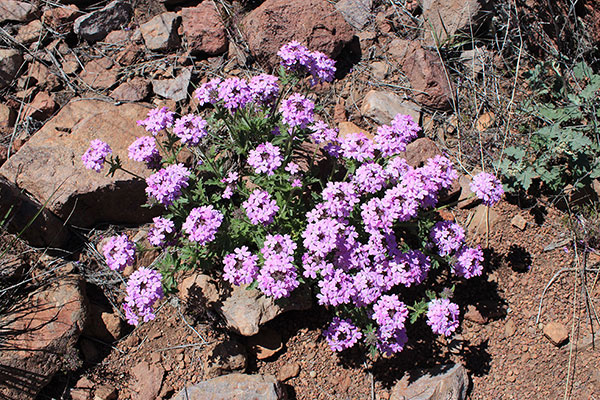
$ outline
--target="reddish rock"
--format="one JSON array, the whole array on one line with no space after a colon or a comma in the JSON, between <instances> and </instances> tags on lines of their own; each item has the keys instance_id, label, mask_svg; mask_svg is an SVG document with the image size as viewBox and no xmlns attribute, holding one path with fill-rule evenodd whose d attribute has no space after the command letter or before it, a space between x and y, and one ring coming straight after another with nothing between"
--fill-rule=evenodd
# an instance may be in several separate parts
<instances>
[{"instance_id":1,"label":"reddish rock","mask_svg":"<svg viewBox=\"0 0 600 400\"><path fill-rule=\"evenodd\" d=\"M33 399L42 387L49 382L54 374L62 369L76 369L78 358L75 345L82 330L86 317L86 307L81 282L75 279L56 282L44 289L33 293L20 305L16 305L14 311L6 315L1 323L3 327L4 348L17 349L13 351L4 351L0 353L0 365L2 365L3 377L0 381L0 397L14 399ZM28 383L26 385L18 384L24 380Z\"/></svg>"},{"instance_id":2,"label":"reddish rock","mask_svg":"<svg viewBox=\"0 0 600 400\"><path fill-rule=\"evenodd\" d=\"M459 364L453 365L444 365L430 369L411 371L405 374L402 378L392 389L390 399L393 400L415 399L426 400L462 400L466 399L467 390L469 386L469 377L465 368Z\"/></svg>"},{"instance_id":3,"label":"reddish rock","mask_svg":"<svg viewBox=\"0 0 600 400\"><path fill-rule=\"evenodd\" d=\"M50 95L46 92L37 93L32 102L25 106L23 110L22 118L31 117L38 120L44 120L50 117L56 108L56 104Z\"/></svg>"},{"instance_id":4,"label":"reddish rock","mask_svg":"<svg viewBox=\"0 0 600 400\"><path fill-rule=\"evenodd\" d=\"M398 60L402 70L410 82L413 92L414 98L420 103L425 106L441 110L447 110L451 108L451 103L452 93L448 81L438 54L435 52L423 49L417 42L412 42L408 48L402 60Z\"/></svg>"},{"instance_id":5,"label":"reddish rock","mask_svg":"<svg viewBox=\"0 0 600 400\"><path fill-rule=\"evenodd\" d=\"M258 60L272 66L276 65L279 61L277 53L281 46L293 40L297 40L305 45L312 51L320 51L333 58L337 57L345 45L351 41L354 35L354 31L330 2L325 0L267 0L260 6L248 14L242 21L243 30L251 52Z\"/></svg>"},{"instance_id":6,"label":"reddish rock","mask_svg":"<svg viewBox=\"0 0 600 400\"><path fill-rule=\"evenodd\" d=\"M137 382L134 386L136 393L132 397L133 400L139 400L156 399L160 391L165 371L160 365L153 364L151 365L146 362L141 362L132 369L132 373Z\"/></svg>"},{"instance_id":7,"label":"reddish rock","mask_svg":"<svg viewBox=\"0 0 600 400\"><path fill-rule=\"evenodd\" d=\"M46 10L43 14L42 21L56 32L64 34L72 31L74 19L76 19L80 12L78 7L74 5L66 5Z\"/></svg>"},{"instance_id":8,"label":"reddish rock","mask_svg":"<svg viewBox=\"0 0 600 400\"><path fill-rule=\"evenodd\" d=\"M41 20L34 20L26 25L21 26L18 30L18 32L15 38L18 42L26 45L30 44L39 40L43 42L44 36L44 31Z\"/></svg>"},{"instance_id":9,"label":"reddish rock","mask_svg":"<svg viewBox=\"0 0 600 400\"><path fill-rule=\"evenodd\" d=\"M109 58L105 57L100 59L91 61L86 65L84 70L80 75L81 80L91 87L97 89L107 89L113 86L117 82L118 68L113 67L113 62Z\"/></svg>"},{"instance_id":10,"label":"reddish rock","mask_svg":"<svg viewBox=\"0 0 600 400\"><path fill-rule=\"evenodd\" d=\"M202 399L221 400L228 400L232 399L241 400L252 400L256 399L267 400L282 400L287 398L285 388L272 376L266 375L250 375L235 373L214 378L183 389L172 400L198 400Z\"/></svg>"},{"instance_id":11,"label":"reddish rock","mask_svg":"<svg viewBox=\"0 0 600 400\"><path fill-rule=\"evenodd\" d=\"M14 124L16 115L14 111L9 107L5 105L0 103L0 130L9 128L13 126Z\"/></svg>"},{"instance_id":12,"label":"reddish rock","mask_svg":"<svg viewBox=\"0 0 600 400\"><path fill-rule=\"evenodd\" d=\"M2 0L0 3L0 24L6 21L25 22L32 20L35 16L37 12L37 9L33 2L29 1Z\"/></svg>"},{"instance_id":13,"label":"reddish rock","mask_svg":"<svg viewBox=\"0 0 600 400\"><path fill-rule=\"evenodd\" d=\"M335 105L334 110L334 121L335 123L339 123L343 122L347 120L347 115L345 107L345 100L342 98L340 98L338 103Z\"/></svg>"},{"instance_id":14,"label":"reddish rock","mask_svg":"<svg viewBox=\"0 0 600 400\"><path fill-rule=\"evenodd\" d=\"M565 325L561 323L557 322L550 322L543 327L543 332L545 336L549 339L552 344L558 347L566 343L569 339L569 331Z\"/></svg>"},{"instance_id":15,"label":"reddish rock","mask_svg":"<svg viewBox=\"0 0 600 400\"><path fill-rule=\"evenodd\" d=\"M282 382L283 382L294 377L298 376L300 372L300 366L298 363L294 362L293 363L287 364L280 368L278 373L277 375L277 379Z\"/></svg>"},{"instance_id":16,"label":"reddish rock","mask_svg":"<svg viewBox=\"0 0 600 400\"><path fill-rule=\"evenodd\" d=\"M127 101L132 102L141 101L145 99L150 93L149 84L145 79L141 78L135 78L122 84L112 91L110 95L113 99L120 101Z\"/></svg>"},{"instance_id":17,"label":"reddish rock","mask_svg":"<svg viewBox=\"0 0 600 400\"><path fill-rule=\"evenodd\" d=\"M140 45L132 43L127 46L117 55L116 60L120 65L124 66L128 66L134 64L138 58L139 58L143 51Z\"/></svg>"},{"instance_id":18,"label":"reddish rock","mask_svg":"<svg viewBox=\"0 0 600 400\"><path fill-rule=\"evenodd\" d=\"M21 71L22 64L23 62L23 58L20 52L14 49L0 49L0 89L10 85L13 81L18 76Z\"/></svg>"},{"instance_id":19,"label":"reddish rock","mask_svg":"<svg viewBox=\"0 0 600 400\"><path fill-rule=\"evenodd\" d=\"M166 12L158 15L140 26L140 30L145 43L148 49L155 51L163 51L178 47L180 43L180 40L177 31L181 21L181 19L176 13L170 12Z\"/></svg>"},{"instance_id":20,"label":"reddish rock","mask_svg":"<svg viewBox=\"0 0 600 400\"><path fill-rule=\"evenodd\" d=\"M389 124L397 114L401 114L410 115L415 123L419 124L420 116L420 108L412 102L405 101L393 92L370 90L364 98L361 108L361 113L365 116L370 118L380 125Z\"/></svg>"},{"instance_id":21,"label":"reddish rock","mask_svg":"<svg viewBox=\"0 0 600 400\"><path fill-rule=\"evenodd\" d=\"M228 48L228 42L225 27L218 11L213 2L205 1L194 7L182 8L182 22L183 32L187 40L189 50L193 53L205 53L209 55L218 55L224 53Z\"/></svg>"}]
</instances>

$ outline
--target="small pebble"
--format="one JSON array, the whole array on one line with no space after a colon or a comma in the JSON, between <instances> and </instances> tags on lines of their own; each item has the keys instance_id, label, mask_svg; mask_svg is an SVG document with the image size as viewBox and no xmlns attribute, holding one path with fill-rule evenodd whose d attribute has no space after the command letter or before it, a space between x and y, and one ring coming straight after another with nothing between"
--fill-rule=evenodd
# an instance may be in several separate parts
<instances>
[{"instance_id":1,"label":"small pebble","mask_svg":"<svg viewBox=\"0 0 600 400\"><path fill-rule=\"evenodd\" d=\"M317 375L315 371L311 371L310 370L309 375L311 378L315 378Z\"/></svg>"}]
</instances>

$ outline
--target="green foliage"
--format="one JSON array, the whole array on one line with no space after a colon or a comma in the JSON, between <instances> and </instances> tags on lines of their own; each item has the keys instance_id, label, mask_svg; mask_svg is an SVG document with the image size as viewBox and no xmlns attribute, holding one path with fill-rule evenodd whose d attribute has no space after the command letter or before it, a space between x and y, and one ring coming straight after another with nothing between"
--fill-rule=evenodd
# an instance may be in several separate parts
<instances>
[{"instance_id":1,"label":"green foliage","mask_svg":"<svg viewBox=\"0 0 600 400\"><path fill-rule=\"evenodd\" d=\"M580 188L590 184L592 179L600 176L600 133L598 122L600 115L600 75L594 74L590 67L582 62L574 67L568 76L563 76L555 64L547 63L538 66L525 76L534 95L524 102L524 114L534 117L533 132L522 146L508 147L505 151L505 156L498 165L501 172L508 180L509 188L528 190L537 179L553 194L559 193L568 185ZM531 128L524 126L522 130L526 131Z\"/></svg>"}]
</instances>

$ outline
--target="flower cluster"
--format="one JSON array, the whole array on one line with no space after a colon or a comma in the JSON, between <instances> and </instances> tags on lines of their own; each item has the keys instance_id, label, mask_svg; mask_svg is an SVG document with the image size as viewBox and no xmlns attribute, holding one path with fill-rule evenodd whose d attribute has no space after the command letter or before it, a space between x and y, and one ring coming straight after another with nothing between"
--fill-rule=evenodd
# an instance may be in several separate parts
<instances>
[{"instance_id":1,"label":"flower cluster","mask_svg":"<svg viewBox=\"0 0 600 400\"><path fill-rule=\"evenodd\" d=\"M164 297L161 281L163 276L158 272L149 268L141 267L131 275L127 283L125 302L123 305L127 322L132 325L137 326L141 317L144 322L154 320L155 316L153 307L156 302Z\"/></svg>"},{"instance_id":2,"label":"flower cluster","mask_svg":"<svg viewBox=\"0 0 600 400\"><path fill-rule=\"evenodd\" d=\"M418 133L421 129L409 115L399 114L395 116L390 125L384 125L379 127L374 138L375 143L374 147L381 152L382 155L386 157L390 157L398 154L406 150L406 145L417 137Z\"/></svg>"},{"instance_id":3,"label":"flower cluster","mask_svg":"<svg viewBox=\"0 0 600 400\"><path fill-rule=\"evenodd\" d=\"M155 138L151 136L144 136L135 140L128 148L128 155L130 159L140 162L144 162L149 168L154 169L160 167L161 159Z\"/></svg>"},{"instance_id":4,"label":"flower cluster","mask_svg":"<svg viewBox=\"0 0 600 400\"><path fill-rule=\"evenodd\" d=\"M120 235L111 237L104 246L102 250L106 260L106 262L110 269L120 271L124 270L126 266L130 266L134 264L135 250L135 246L124 233Z\"/></svg>"},{"instance_id":5,"label":"flower cluster","mask_svg":"<svg viewBox=\"0 0 600 400\"><path fill-rule=\"evenodd\" d=\"M314 103L309 99L298 93L294 93L289 98L284 101L280 108L283 122L287 124L291 127L298 127L301 129L305 129L308 125L314 121Z\"/></svg>"},{"instance_id":6,"label":"flower cluster","mask_svg":"<svg viewBox=\"0 0 600 400\"><path fill-rule=\"evenodd\" d=\"M191 174L191 171L182 164L174 164L160 170L146 179L147 186L146 191L147 194L155 199L164 206L170 206L181 194L181 190L188 186L188 181Z\"/></svg>"},{"instance_id":7,"label":"flower cluster","mask_svg":"<svg viewBox=\"0 0 600 400\"><path fill-rule=\"evenodd\" d=\"M454 332L458 326L458 320L459 310L457 305L444 298L441 299L434 299L429 304L427 314L427 323L431 328L434 333L448 336Z\"/></svg>"},{"instance_id":8,"label":"flower cluster","mask_svg":"<svg viewBox=\"0 0 600 400\"><path fill-rule=\"evenodd\" d=\"M249 152L247 163L252 166L257 174L264 173L270 176L274 174L274 172L282 163L282 157L280 153L280 149L268 142L259 145L256 149Z\"/></svg>"},{"instance_id":9,"label":"flower cluster","mask_svg":"<svg viewBox=\"0 0 600 400\"><path fill-rule=\"evenodd\" d=\"M155 246L162 246L166 244L166 235L174 232L174 222L166 218L160 217L153 218L154 226L150 229L148 233L147 238L150 243Z\"/></svg>"},{"instance_id":10,"label":"flower cluster","mask_svg":"<svg viewBox=\"0 0 600 400\"><path fill-rule=\"evenodd\" d=\"M201 142L199 141L209 133L206 131L207 122L199 116L192 114L188 114L175 121L173 133L178 136L183 144L187 144L191 146L196 146Z\"/></svg>"},{"instance_id":11,"label":"flower cluster","mask_svg":"<svg viewBox=\"0 0 600 400\"><path fill-rule=\"evenodd\" d=\"M279 208L275 200L273 200L268 192L256 188L250 195L248 199L242 204L251 223L255 225L260 224L267 225L273 222L274 217L279 210Z\"/></svg>"},{"instance_id":12,"label":"flower cluster","mask_svg":"<svg viewBox=\"0 0 600 400\"><path fill-rule=\"evenodd\" d=\"M332 322L329 327L324 333L324 335L331 349L335 351L341 351L352 347L362 338L362 334L359 328L353 325L350 319L343 320L337 317L334 317Z\"/></svg>"},{"instance_id":13,"label":"flower cluster","mask_svg":"<svg viewBox=\"0 0 600 400\"><path fill-rule=\"evenodd\" d=\"M144 127L147 131L154 135L158 134L162 130L172 126L174 118L174 112L169 111L168 107L163 107L149 111L146 119L138 121L137 120L137 124Z\"/></svg>"},{"instance_id":14,"label":"flower cluster","mask_svg":"<svg viewBox=\"0 0 600 400\"><path fill-rule=\"evenodd\" d=\"M216 78L209 81L201 85L195 92L195 96L201 106L206 104L221 105L231 112L244 108L250 103L254 103L258 106L271 106L275 101L279 93L279 79L275 76L267 74L262 74L252 78L249 82L243 79L237 77L233 77L223 80Z\"/></svg>"},{"instance_id":15,"label":"flower cluster","mask_svg":"<svg viewBox=\"0 0 600 400\"><path fill-rule=\"evenodd\" d=\"M501 183L495 176L484 172L482 172L473 177L470 188L483 203L488 206L492 206L498 203L502 197L504 191Z\"/></svg>"},{"instance_id":16,"label":"flower cluster","mask_svg":"<svg viewBox=\"0 0 600 400\"><path fill-rule=\"evenodd\" d=\"M249 284L255 280L258 274L259 268L257 264L258 256L251 254L247 246L243 246L240 248L236 248L234 253L226 255L223 260L224 266L224 270L223 279L235 285Z\"/></svg>"},{"instance_id":17,"label":"flower cluster","mask_svg":"<svg viewBox=\"0 0 600 400\"><path fill-rule=\"evenodd\" d=\"M101 140L95 139L90 142L90 146L82 156L82 161L84 165L87 169L92 169L98 172L102 169L106 158L112 151L109 145Z\"/></svg>"},{"instance_id":18,"label":"flower cluster","mask_svg":"<svg viewBox=\"0 0 600 400\"><path fill-rule=\"evenodd\" d=\"M208 206L203 206L192 209L182 226L183 230L188 234L188 239L193 242L196 242L200 245L204 245L214 240L217 232L223 220L223 214L210 205Z\"/></svg>"},{"instance_id":19,"label":"flower cluster","mask_svg":"<svg viewBox=\"0 0 600 400\"><path fill-rule=\"evenodd\" d=\"M461 248L465 238L465 231L459 224L449 221L440 221L435 225L431 231L430 236L434 243L438 249L438 254L441 256L448 256Z\"/></svg>"},{"instance_id":20,"label":"flower cluster","mask_svg":"<svg viewBox=\"0 0 600 400\"><path fill-rule=\"evenodd\" d=\"M320 81L331 82L334 78L336 70L334 61L321 52L312 52L295 40L283 46L279 51L278 56L282 59L281 63L286 69L296 71L304 70L312 75L312 83L315 84Z\"/></svg>"}]
</instances>

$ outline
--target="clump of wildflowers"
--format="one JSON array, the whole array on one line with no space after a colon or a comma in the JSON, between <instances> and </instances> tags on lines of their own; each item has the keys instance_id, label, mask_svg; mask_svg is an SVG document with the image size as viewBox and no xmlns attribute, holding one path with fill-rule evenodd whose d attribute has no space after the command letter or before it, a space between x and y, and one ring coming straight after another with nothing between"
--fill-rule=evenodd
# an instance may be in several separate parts
<instances>
[{"instance_id":1,"label":"clump of wildflowers","mask_svg":"<svg viewBox=\"0 0 600 400\"><path fill-rule=\"evenodd\" d=\"M337 317L334 317L328 329L323 334L331 349L338 352L353 347L363 336L359 328L354 325L350 319L341 319Z\"/></svg>"},{"instance_id":2,"label":"clump of wildflowers","mask_svg":"<svg viewBox=\"0 0 600 400\"><path fill-rule=\"evenodd\" d=\"M187 144L191 146L196 146L199 144L201 139L207 135L207 129L206 131L207 122L199 116L192 114L188 114L176 120L174 126L173 133L178 136L183 144Z\"/></svg>"},{"instance_id":3,"label":"clump of wildflowers","mask_svg":"<svg viewBox=\"0 0 600 400\"><path fill-rule=\"evenodd\" d=\"M147 194L155 199L164 206L170 206L181 194L182 189L188 186L188 181L191 174L191 171L182 164L174 164L160 170L146 179L147 186L146 191Z\"/></svg>"},{"instance_id":4,"label":"clump of wildflowers","mask_svg":"<svg viewBox=\"0 0 600 400\"><path fill-rule=\"evenodd\" d=\"M87 150L82 157L82 161L84 165L87 169L92 169L98 172L102 169L107 156L112 153L112 151L109 145L101 140L95 139L90 142L90 146Z\"/></svg>"},{"instance_id":5,"label":"clump of wildflowers","mask_svg":"<svg viewBox=\"0 0 600 400\"><path fill-rule=\"evenodd\" d=\"M427 317L427 323L431 328L434 333L448 336L454 332L458 326L459 322L458 323L459 307L445 298L435 299L430 302L428 306Z\"/></svg>"},{"instance_id":6,"label":"clump of wildflowers","mask_svg":"<svg viewBox=\"0 0 600 400\"><path fill-rule=\"evenodd\" d=\"M196 242L200 245L204 245L214 240L217 232L223 220L223 214L210 205L208 206L203 206L192 209L182 226L184 232L188 235L188 239L193 242Z\"/></svg>"},{"instance_id":7,"label":"clump of wildflowers","mask_svg":"<svg viewBox=\"0 0 600 400\"><path fill-rule=\"evenodd\" d=\"M437 248L440 256L447 256L460 249L463 244L465 237L465 231L459 224L449 221L440 221L435 225L431 231L430 236Z\"/></svg>"},{"instance_id":8,"label":"clump of wildflowers","mask_svg":"<svg viewBox=\"0 0 600 400\"><path fill-rule=\"evenodd\" d=\"M314 121L314 103L309 99L298 93L294 93L286 100L284 100L280 108L283 122L287 124L291 127L298 127L301 129L305 128Z\"/></svg>"},{"instance_id":9,"label":"clump of wildflowers","mask_svg":"<svg viewBox=\"0 0 600 400\"><path fill-rule=\"evenodd\" d=\"M174 118L174 112L169 111L168 107L163 107L149 111L146 119L138 121L137 120L137 124L144 127L147 131L154 135L158 134L162 130L172 126Z\"/></svg>"},{"instance_id":10,"label":"clump of wildflowers","mask_svg":"<svg viewBox=\"0 0 600 400\"><path fill-rule=\"evenodd\" d=\"M259 272L259 268L257 264L258 260L258 256L251 254L246 245L239 248L236 248L234 252L225 256L223 260L224 266L224 270L223 278L227 281L235 285L249 284L255 280Z\"/></svg>"},{"instance_id":11,"label":"clump of wildflowers","mask_svg":"<svg viewBox=\"0 0 600 400\"><path fill-rule=\"evenodd\" d=\"M282 158L279 147L273 145L269 142L267 142L259 145L256 149L249 152L248 159L248 164L253 167L256 174L265 173L270 176L274 174L274 172L282 163Z\"/></svg>"},{"instance_id":12,"label":"clump of wildflowers","mask_svg":"<svg viewBox=\"0 0 600 400\"><path fill-rule=\"evenodd\" d=\"M153 217L154 226L149 230L147 237L148 241L153 245L158 247L166 244L166 235L174 232L174 222L166 218L160 217Z\"/></svg>"},{"instance_id":13,"label":"clump of wildflowers","mask_svg":"<svg viewBox=\"0 0 600 400\"><path fill-rule=\"evenodd\" d=\"M483 253L480 247L472 248L463 246L455 255L456 261L453 267L453 272L457 275L468 279L472 277L481 275L483 270L482 261L483 263Z\"/></svg>"},{"instance_id":14,"label":"clump of wildflowers","mask_svg":"<svg viewBox=\"0 0 600 400\"><path fill-rule=\"evenodd\" d=\"M135 140L128 148L128 157L134 161L143 162L150 168L158 168L160 165L161 159L155 138L151 136L144 136Z\"/></svg>"},{"instance_id":15,"label":"clump of wildflowers","mask_svg":"<svg viewBox=\"0 0 600 400\"><path fill-rule=\"evenodd\" d=\"M125 233L120 235L111 237L102 249L108 266L112 270L122 271L126 268L124 267L133 265L135 254L135 246L133 242L131 242Z\"/></svg>"},{"instance_id":16,"label":"clump of wildflowers","mask_svg":"<svg viewBox=\"0 0 600 400\"><path fill-rule=\"evenodd\" d=\"M493 206L499 202L504 192L501 182L494 176L488 173L482 172L474 176L470 186L470 188L483 203L488 206Z\"/></svg>"},{"instance_id":17,"label":"clump of wildflowers","mask_svg":"<svg viewBox=\"0 0 600 400\"><path fill-rule=\"evenodd\" d=\"M274 217L279 210L279 208L275 200L273 200L268 192L259 189L255 189L246 201L242 204L251 223L255 225L260 224L267 225L273 222Z\"/></svg>"},{"instance_id":18,"label":"clump of wildflowers","mask_svg":"<svg viewBox=\"0 0 600 400\"><path fill-rule=\"evenodd\" d=\"M156 302L164 297L161 281L162 275L157 271L145 267L141 267L131 275L128 281L126 290L127 294L124 305L125 316L128 323L135 326L139 324L140 318L145 322L155 319L155 316L153 307Z\"/></svg>"}]
</instances>

